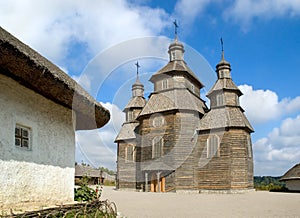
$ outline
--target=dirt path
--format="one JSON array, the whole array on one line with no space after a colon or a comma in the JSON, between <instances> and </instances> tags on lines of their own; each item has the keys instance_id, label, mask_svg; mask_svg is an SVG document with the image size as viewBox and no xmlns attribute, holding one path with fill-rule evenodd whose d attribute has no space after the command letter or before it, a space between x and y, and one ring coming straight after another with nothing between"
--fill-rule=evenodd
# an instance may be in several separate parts
<instances>
[{"instance_id":1,"label":"dirt path","mask_svg":"<svg viewBox=\"0 0 300 218\"><path fill-rule=\"evenodd\" d=\"M122 215L129 218L136 218L176 217L258 217L300 217L300 193L281 193L259 192L253 192L242 194L200 194L166 193L148 193L128 191L117 191L110 187L104 187L101 199L108 199L116 203L118 208Z\"/></svg>"}]
</instances>

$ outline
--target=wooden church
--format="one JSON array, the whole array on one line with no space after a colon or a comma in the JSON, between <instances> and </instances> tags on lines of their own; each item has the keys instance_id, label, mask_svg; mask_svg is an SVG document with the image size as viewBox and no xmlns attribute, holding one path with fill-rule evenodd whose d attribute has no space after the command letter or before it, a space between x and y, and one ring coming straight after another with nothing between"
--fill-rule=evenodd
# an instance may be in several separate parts
<instances>
[{"instance_id":1,"label":"wooden church","mask_svg":"<svg viewBox=\"0 0 300 218\"><path fill-rule=\"evenodd\" d=\"M181 191L196 192L233 192L246 191L253 188L253 162L251 136L253 129L244 114L239 102L239 97L243 94L231 79L231 66L224 58L223 48L221 61L216 65L217 80L206 96L211 100L209 109L200 96L200 90L204 86L184 61L184 45L178 40L177 33L174 40L169 47L169 63L149 78L154 86L154 91L150 94L149 99L144 99L144 87L137 76L136 82L132 86L132 97L125 108L126 120L115 140L117 144L117 188L149 192L177 192Z\"/></svg>"}]
</instances>

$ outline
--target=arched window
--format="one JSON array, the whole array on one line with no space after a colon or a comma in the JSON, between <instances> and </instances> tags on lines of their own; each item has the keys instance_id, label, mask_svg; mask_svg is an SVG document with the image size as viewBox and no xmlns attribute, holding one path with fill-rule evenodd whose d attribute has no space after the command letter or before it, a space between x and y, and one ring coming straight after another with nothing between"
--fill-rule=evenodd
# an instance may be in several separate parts
<instances>
[{"instance_id":1,"label":"arched window","mask_svg":"<svg viewBox=\"0 0 300 218\"><path fill-rule=\"evenodd\" d=\"M248 135L246 140L247 140L246 144L247 142L247 147L248 157L251 158L252 156L252 148L251 137Z\"/></svg>"},{"instance_id":2,"label":"arched window","mask_svg":"<svg viewBox=\"0 0 300 218\"><path fill-rule=\"evenodd\" d=\"M217 135L214 135L210 136L207 140L207 158L211 158L215 156L218 157L220 156L219 146L220 142L219 144L219 137Z\"/></svg>"},{"instance_id":3,"label":"arched window","mask_svg":"<svg viewBox=\"0 0 300 218\"><path fill-rule=\"evenodd\" d=\"M125 150L125 161L128 162L133 162L135 161L135 157L136 155L135 156L136 151L135 150L135 146L133 145L128 145Z\"/></svg>"},{"instance_id":4,"label":"arched window","mask_svg":"<svg viewBox=\"0 0 300 218\"><path fill-rule=\"evenodd\" d=\"M158 136L156 137L152 140L152 158L157 158L162 156L163 152L163 138Z\"/></svg>"}]
</instances>

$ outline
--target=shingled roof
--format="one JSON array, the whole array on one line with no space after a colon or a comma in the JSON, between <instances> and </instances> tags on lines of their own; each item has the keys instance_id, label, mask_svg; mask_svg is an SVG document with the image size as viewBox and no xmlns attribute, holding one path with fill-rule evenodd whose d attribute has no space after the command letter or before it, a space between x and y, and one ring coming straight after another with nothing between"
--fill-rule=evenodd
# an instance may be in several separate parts
<instances>
[{"instance_id":1,"label":"shingled roof","mask_svg":"<svg viewBox=\"0 0 300 218\"><path fill-rule=\"evenodd\" d=\"M140 124L137 122L131 122L129 123L124 123L121 128L121 129L116 138L115 141L116 142L123 140L135 139L136 137L134 130L135 130L135 128Z\"/></svg>"},{"instance_id":2,"label":"shingled roof","mask_svg":"<svg viewBox=\"0 0 300 218\"><path fill-rule=\"evenodd\" d=\"M133 108L143 108L145 105L147 101L146 100L144 97L137 96L132 98L131 98L127 105L126 106L124 110L125 111L126 109Z\"/></svg>"},{"instance_id":3,"label":"shingled roof","mask_svg":"<svg viewBox=\"0 0 300 218\"><path fill-rule=\"evenodd\" d=\"M143 115L166 111L175 110L192 110L197 111L203 114L205 113L204 109L206 109L206 105L205 104L202 100L198 98L186 89L173 89L162 93L163 92L157 93L152 93L150 97L150 98L145 106L139 116L143 116Z\"/></svg>"},{"instance_id":4,"label":"shingled roof","mask_svg":"<svg viewBox=\"0 0 300 218\"><path fill-rule=\"evenodd\" d=\"M231 78L224 78L222 79L218 79L214 85L207 94L207 96L210 96L212 92L217 91L224 90L228 90L235 91L240 97L242 94L242 93L238 87L235 84L232 80Z\"/></svg>"},{"instance_id":5,"label":"shingled roof","mask_svg":"<svg viewBox=\"0 0 300 218\"><path fill-rule=\"evenodd\" d=\"M280 180L282 181L291 180L300 180L300 163L298 164L297 164L286 172L281 178Z\"/></svg>"},{"instance_id":6,"label":"shingled roof","mask_svg":"<svg viewBox=\"0 0 300 218\"><path fill-rule=\"evenodd\" d=\"M110 118L110 114L108 110L103 107L78 84L70 77L55 65L25 44L0 27L0 73L5 75L13 79L22 85L59 104L67 108L74 110L76 114L76 130L83 130L99 128L106 124Z\"/></svg>"},{"instance_id":7,"label":"shingled roof","mask_svg":"<svg viewBox=\"0 0 300 218\"><path fill-rule=\"evenodd\" d=\"M179 71L183 73L192 79L200 88L204 87L204 86L193 72L187 65L184 60L173 60L175 61L170 61L167 65L160 69L159 71L152 75L152 76L150 79L151 82L154 82L156 77L163 76L161 75L166 74L170 75L174 72L176 72L177 75Z\"/></svg>"},{"instance_id":8,"label":"shingled roof","mask_svg":"<svg viewBox=\"0 0 300 218\"><path fill-rule=\"evenodd\" d=\"M233 127L242 128L246 128L253 132L254 130L253 128L244 114L240 108L236 107L224 107L220 108L217 108L213 109L206 114L204 116L201 120L199 130L208 130L222 128Z\"/></svg>"}]
</instances>

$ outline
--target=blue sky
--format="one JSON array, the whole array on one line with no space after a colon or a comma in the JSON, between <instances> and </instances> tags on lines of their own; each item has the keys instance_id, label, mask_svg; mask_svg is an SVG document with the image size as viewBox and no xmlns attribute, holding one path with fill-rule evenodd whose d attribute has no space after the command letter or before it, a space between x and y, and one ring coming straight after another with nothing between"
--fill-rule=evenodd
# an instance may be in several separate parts
<instances>
[{"instance_id":1,"label":"blue sky","mask_svg":"<svg viewBox=\"0 0 300 218\"><path fill-rule=\"evenodd\" d=\"M256 131L252 136L255 166L255 175L281 175L288 169L300 161L300 82L300 2L295 0L268 1L264 0L189 0L167 1L113 0L109 1L99 0L76 1L70 0L61 1L15 0L8 1L0 0L0 25L11 33L57 65L76 80L106 107L112 111L112 120L106 127L100 130L81 132L77 133L77 145L76 158L78 162L84 161L96 166L104 166L114 170L116 158L116 146L113 141L124 119L122 111L131 94L131 86L135 78L135 61L139 59L141 78L148 94L153 89L148 80L153 73L166 63L168 42L174 37L174 28L172 22L176 19L179 25L179 38L186 46L186 58L192 56L203 57L203 62L195 63L189 58L187 62L203 82L209 74L210 81L216 65L220 59L220 36L224 40L225 59L231 63L233 79L245 95L241 98L241 104ZM206 83L202 95L211 88ZM143 47L138 47L138 38L144 42Z\"/></svg>"}]
</instances>

